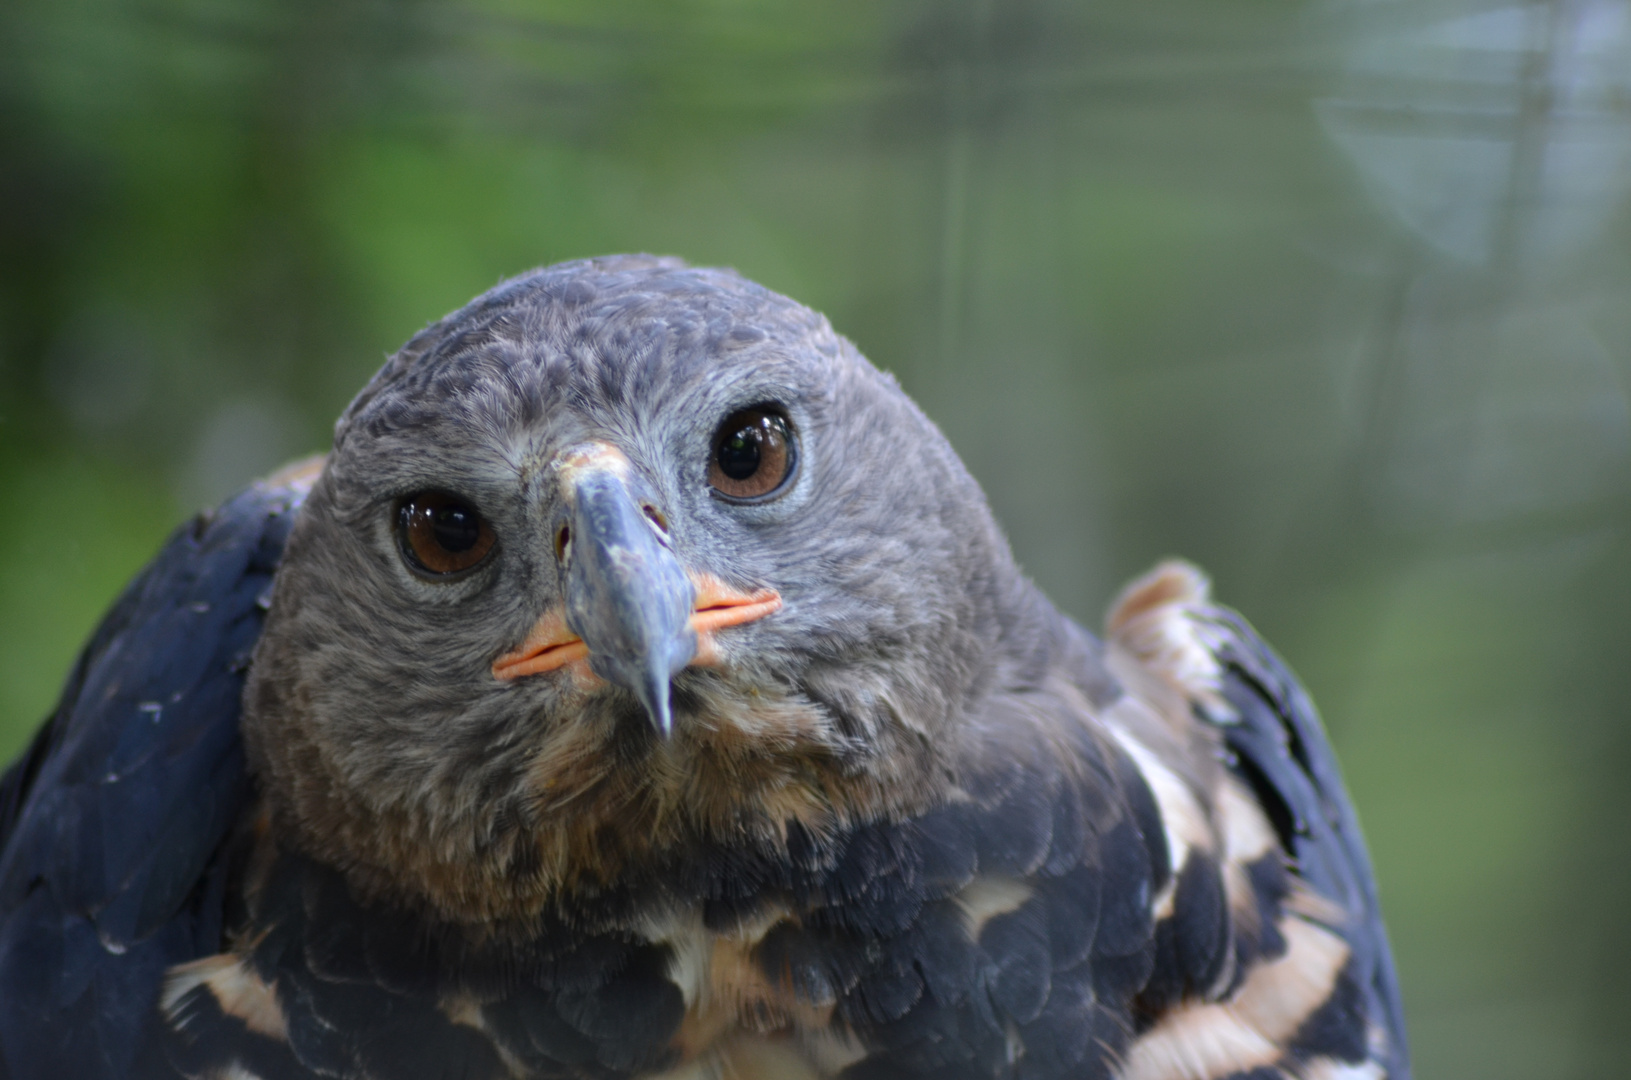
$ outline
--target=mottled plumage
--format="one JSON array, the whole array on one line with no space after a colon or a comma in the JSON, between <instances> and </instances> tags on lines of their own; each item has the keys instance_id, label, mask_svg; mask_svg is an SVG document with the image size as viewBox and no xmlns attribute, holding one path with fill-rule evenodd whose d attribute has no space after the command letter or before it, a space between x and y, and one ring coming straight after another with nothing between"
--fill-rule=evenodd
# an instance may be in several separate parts
<instances>
[{"instance_id":1,"label":"mottled plumage","mask_svg":"<svg viewBox=\"0 0 1631 1080\"><path fill-rule=\"evenodd\" d=\"M1408 1075L1397 993L1364 845L1312 706L1285 667L1189 566L1166 563L1123 593L1100 641L1061 616L1018 571L977 487L931 423L817 314L726 272L625 256L556 266L509 281L410 340L345 412L325 465L261 484L173 539L89 644L56 715L0 791L0 1077L124 1077L1021 1078L1404 1080ZM738 431L782 469L758 491Z\"/></svg>"}]
</instances>

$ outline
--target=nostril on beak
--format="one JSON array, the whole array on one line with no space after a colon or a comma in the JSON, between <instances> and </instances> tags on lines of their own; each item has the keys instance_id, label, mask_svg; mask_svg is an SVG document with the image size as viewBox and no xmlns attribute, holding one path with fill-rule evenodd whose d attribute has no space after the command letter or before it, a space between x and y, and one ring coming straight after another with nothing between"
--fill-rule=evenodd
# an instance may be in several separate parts
<instances>
[{"instance_id":1,"label":"nostril on beak","mask_svg":"<svg viewBox=\"0 0 1631 1080\"><path fill-rule=\"evenodd\" d=\"M554 547L557 560L563 564L567 561L571 546L571 533L570 526L563 524L556 534Z\"/></svg>"}]
</instances>

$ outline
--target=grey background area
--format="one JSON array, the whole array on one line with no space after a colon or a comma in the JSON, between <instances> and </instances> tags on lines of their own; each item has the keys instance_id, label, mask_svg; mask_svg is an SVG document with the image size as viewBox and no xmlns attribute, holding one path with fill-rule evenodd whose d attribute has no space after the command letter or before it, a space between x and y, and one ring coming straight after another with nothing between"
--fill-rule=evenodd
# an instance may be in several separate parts
<instances>
[{"instance_id":1,"label":"grey background area","mask_svg":"<svg viewBox=\"0 0 1631 1080\"><path fill-rule=\"evenodd\" d=\"M667 0L529 3L492 0L13 0L0 15L0 752L14 753L48 709L79 643L122 584L184 516L291 456L323 447L333 417L385 356L420 325L533 264L638 249L728 265L819 308L925 405L983 482L1025 565L1063 607L1093 626L1119 583L1170 553L1196 559L1300 671L1323 708L1373 847L1423 1080L1631 1076L1630 796L1631 510L1631 0L1327 0L831 0Z\"/></svg>"}]
</instances>

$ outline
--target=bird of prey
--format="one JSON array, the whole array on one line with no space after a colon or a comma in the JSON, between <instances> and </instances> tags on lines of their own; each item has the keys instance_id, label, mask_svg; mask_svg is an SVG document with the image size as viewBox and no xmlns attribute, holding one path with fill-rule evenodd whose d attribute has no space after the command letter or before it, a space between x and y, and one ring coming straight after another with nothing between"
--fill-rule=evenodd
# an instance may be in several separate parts
<instances>
[{"instance_id":1,"label":"bird of prey","mask_svg":"<svg viewBox=\"0 0 1631 1080\"><path fill-rule=\"evenodd\" d=\"M628 255L563 264L511 279L413 337L345 410L326 459L262 482L179 531L119 600L84 650L55 714L0 785L0 1078L787 1080L1385 1080L1409 1076L1397 987L1365 849L1321 724L1294 676L1191 566L1167 562L1125 589L1098 638L1060 614L1020 572L976 485L933 424L819 314L729 272Z\"/></svg>"}]
</instances>

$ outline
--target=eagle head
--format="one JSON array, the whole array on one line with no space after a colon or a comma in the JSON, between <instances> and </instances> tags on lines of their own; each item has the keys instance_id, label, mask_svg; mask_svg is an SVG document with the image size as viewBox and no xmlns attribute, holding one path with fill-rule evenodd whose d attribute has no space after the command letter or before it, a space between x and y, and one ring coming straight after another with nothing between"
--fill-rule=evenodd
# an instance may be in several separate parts
<instances>
[{"instance_id":1,"label":"eagle head","mask_svg":"<svg viewBox=\"0 0 1631 1080\"><path fill-rule=\"evenodd\" d=\"M1046 661L1058 623L1017 569L976 485L931 422L819 314L729 272L644 256L559 264L508 281L416 335L373 379L338 421L333 450L293 529L247 686L244 726L251 762L279 837L342 871L363 894L419 903L461 922L525 918L559 897L609 890L700 845L773 848L866 821L922 811L955 767L971 702Z\"/></svg>"}]
</instances>

